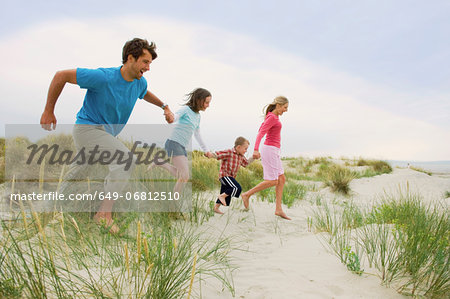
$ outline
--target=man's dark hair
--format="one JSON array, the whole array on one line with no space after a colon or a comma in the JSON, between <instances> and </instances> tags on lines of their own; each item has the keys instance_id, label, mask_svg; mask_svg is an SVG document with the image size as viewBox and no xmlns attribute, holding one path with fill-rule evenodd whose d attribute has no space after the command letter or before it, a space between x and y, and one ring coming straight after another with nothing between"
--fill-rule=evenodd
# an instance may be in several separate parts
<instances>
[{"instance_id":1,"label":"man's dark hair","mask_svg":"<svg viewBox=\"0 0 450 299\"><path fill-rule=\"evenodd\" d=\"M155 43L153 42L149 43L146 39L135 38L131 40L126 42L123 48L122 59L124 64L126 63L130 54L137 60L143 53L144 49L148 50L151 55L153 60L157 58L157 55L155 51L156 47Z\"/></svg>"}]
</instances>

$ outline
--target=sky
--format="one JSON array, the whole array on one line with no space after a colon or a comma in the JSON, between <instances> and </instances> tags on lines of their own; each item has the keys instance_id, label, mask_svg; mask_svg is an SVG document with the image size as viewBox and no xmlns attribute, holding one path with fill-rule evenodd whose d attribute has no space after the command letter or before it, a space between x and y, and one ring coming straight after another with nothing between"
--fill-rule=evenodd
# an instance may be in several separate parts
<instances>
[{"instance_id":1,"label":"sky","mask_svg":"<svg viewBox=\"0 0 450 299\"><path fill-rule=\"evenodd\" d=\"M84 67L92 68L120 66L123 43L134 37L141 37L156 42L158 56L145 76L151 90L175 111L182 106L185 94L197 87L208 88L213 96L210 108L202 114L201 129L203 139L212 151L233 147L235 137L244 136L253 144L263 118L262 109L278 95L284 95L290 100L289 111L282 116L282 156L323 156L425 161L450 160L450 29L450 1L367 1L304 1L136 1L132 2L104 1L18 1L2 4L0 15L0 49L3 59L0 75L0 137L5 135L4 124L38 124L43 110L50 81L57 70ZM85 91L74 85L67 85L59 98L55 112L59 124L72 124L82 104ZM128 123L135 124L162 124L164 120L160 109L139 100Z\"/></svg>"}]
</instances>

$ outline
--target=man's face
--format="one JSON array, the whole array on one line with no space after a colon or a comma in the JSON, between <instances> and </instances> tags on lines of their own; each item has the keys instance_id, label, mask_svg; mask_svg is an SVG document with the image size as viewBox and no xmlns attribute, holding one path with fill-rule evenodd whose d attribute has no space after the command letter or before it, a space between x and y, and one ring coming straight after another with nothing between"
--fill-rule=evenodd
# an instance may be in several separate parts
<instances>
[{"instance_id":1,"label":"man's face","mask_svg":"<svg viewBox=\"0 0 450 299\"><path fill-rule=\"evenodd\" d=\"M131 60L131 69L133 73L134 74L132 74L135 79L141 79L144 73L149 70L150 63L152 62L152 57L148 50L144 49L142 55L136 60L131 54L128 59L129 63Z\"/></svg>"}]
</instances>

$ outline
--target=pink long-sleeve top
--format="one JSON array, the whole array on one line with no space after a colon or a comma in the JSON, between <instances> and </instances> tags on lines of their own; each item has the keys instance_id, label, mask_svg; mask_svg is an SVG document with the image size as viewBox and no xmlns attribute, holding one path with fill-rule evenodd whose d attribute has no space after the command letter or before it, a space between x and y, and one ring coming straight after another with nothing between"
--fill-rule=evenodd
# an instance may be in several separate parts
<instances>
[{"instance_id":1,"label":"pink long-sleeve top","mask_svg":"<svg viewBox=\"0 0 450 299\"><path fill-rule=\"evenodd\" d=\"M281 131L282 125L279 120L279 116L271 112L269 112L266 116L264 121L261 125L259 129L258 134L256 138L254 150L258 152L260 143L263 137L267 134L264 144L267 145L274 146L280 148L281 144Z\"/></svg>"}]
</instances>

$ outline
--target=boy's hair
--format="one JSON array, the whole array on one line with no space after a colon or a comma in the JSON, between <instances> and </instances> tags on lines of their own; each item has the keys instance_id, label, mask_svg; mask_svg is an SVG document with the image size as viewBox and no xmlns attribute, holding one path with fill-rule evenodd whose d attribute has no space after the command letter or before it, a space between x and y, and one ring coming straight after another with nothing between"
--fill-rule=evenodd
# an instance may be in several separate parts
<instances>
[{"instance_id":1,"label":"boy's hair","mask_svg":"<svg viewBox=\"0 0 450 299\"><path fill-rule=\"evenodd\" d=\"M239 137L235 140L235 147L237 147L239 145L244 145L246 143L250 144L248 140L245 138L241 136Z\"/></svg>"},{"instance_id":2,"label":"boy's hair","mask_svg":"<svg viewBox=\"0 0 450 299\"><path fill-rule=\"evenodd\" d=\"M123 48L122 57L122 62L125 64L127 61L130 54L137 60L143 53L144 49L148 50L151 55L153 60L157 58L157 55L155 51L156 47L155 43L153 42L149 43L146 39L135 38L126 42Z\"/></svg>"},{"instance_id":3,"label":"boy's hair","mask_svg":"<svg viewBox=\"0 0 450 299\"><path fill-rule=\"evenodd\" d=\"M186 105L192 109L195 113L199 112L202 107L203 106L206 99L206 98L211 96L211 93L207 90L203 88L198 88L186 95L188 99L185 105Z\"/></svg>"},{"instance_id":4,"label":"boy's hair","mask_svg":"<svg viewBox=\"0 0 450 299\"><path fill-rule=\"evenodd\" d=\"M265 107L265 115L266 115L270 112L271 112L275 109L277 104L282 105L289 103L288 99L286 97L282 96L277 96L273 101L273 102Z\"/></svg>"}]
</instances>

